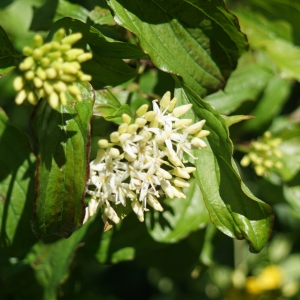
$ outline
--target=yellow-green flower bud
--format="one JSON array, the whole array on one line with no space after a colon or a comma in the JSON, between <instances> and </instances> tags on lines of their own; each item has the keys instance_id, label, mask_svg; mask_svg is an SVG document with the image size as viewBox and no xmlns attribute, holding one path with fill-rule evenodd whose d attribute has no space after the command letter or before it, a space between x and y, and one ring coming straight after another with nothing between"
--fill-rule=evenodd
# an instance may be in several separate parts
<instances>
[{"instance_id":1,"label":"yellow-green flower bud","mask_svg":"<svg viewBox=\"0 0 300 300\"><path fill-rule=\"evenodd\" d=\"M145 117L145 119L149 122L153 121L156 117L156 113L153 111L148 111L150 112L146 112Z\"/></svg>"},{"instance_id":2,"label":"yellow-green flower bud","mask_svg":"<svg viewBox=\"0 0 300 300\"><path fill-rule=\"evenodd\" d=\"M160 105L160 109L163 110L168 107L169 103L170 105L171 98L171 94L169 91L165 93L159 103Z\"/></svg>"},{"instance_id":3,"label":"yellow-green flower bud","mask_svg":"<svg viewBox=\"0 0 300 300\"><path fill-rule=\"evenodd\" d=\"M43 45L40 47L41 52L42 51L43 51L43 55L46 55L51 49L51 44L49 43L47 43Z\"/></svg>"},{"instance_id":4,"label":"yellow-green flower bud","mask_svg":"<svg viewBox=\"0 0 300 300\"><path fill-rule=\"evenodd\" d=\"M131 122L131 117L127 114L122 114L122 119L123 123L125 123L130 124Z\"/></svg>"},{"instance_id":5,"label":"yellow-green flower bud","mask_svg":"<svg viewBox=\"0 0 300 300\"><path fill-rule=\"evenodd\" d=\"M25 58L23 62L20 64L19 69L22 71L26 71L32 68L35 63L34 59L30 56L30 57Z\"/></svg>"},{"instance_id":6,"label":"yellow-green flower bud","mask_svg":"<svg viewBox=\"0 0 300 300\"><path fill-rule=\"evenodd\" d=\"M77 59L78 62L82 63L88 60L92 59L93 56L92 53L87 52L89 53L84 53L78 56Z\"/></svg>"},{"instance_id":7,"label":"yellow-green flower bud","mask_svg":"<svg viewBox=\"0 0 300 300\"><path fill-rule=\"evenodd\" d=\"M60 101L63 106L66 106L67 104L67 98L65 92L60 92L59 95Z\"/></svg>"},{"instance_id":8,"label":"yellow-green flower bud","mask_svg":"<svg viewBox=\"0 0 300 300\"><path fill-rule=\"evenodd\" d=\"M112 148L109 150L109 154L112 158L116 158L120 156L120 151L116 148Z\"/></svg>"},{"instance_id":9,"label":"yellow-green flower bud","mask_svg":"<svg viewBox=\"0 0 300 300\"><path fill-rule=\"evenodd\" d=\"M43 52L40 48L37 48L33 50L32 56L35 60L39 60L43 57L44 53Z\"/></svg>"},{"instance_id":10,"label":"yellow-green flower bud","mask_svg":"<svg viewBox=\"0 0 300 300\"><path fill-rule=\"evenodd\" d=\"M59 46L58 50L63 53L71 49L71 45L67 44L63 44Z\"/></svg>"},{"instance_id":11,"label":"yellow-green flower bud","mask_svg":"<svg viewBox=\"0 0 300 300\"><path fill-rule=\"evenodd\" d=\"M43 37L41 35L37 34L34 36L33 42L34 40L34 46L36 47L40 47L43 43Z\"/></svg>"},{"instance_id":12,"label":"yellow-green flower bud","mask_svg":"<svg viewBox=\"0 0 300 300\"><path fill-rule=\"evenodd\" d=\"M26 72L24 76L26 80L30 81L33 80L33 79L35 76L34 72L31 70L30 70Z\"/></svg>"},{"instance_id":13,"label":"yellow-green flower bud","mask_svg":"<svg viewBox=\"0 0 300 300\"><path fill-rule=\"evenodd\" d=\"M180 119L176 121L175 121L173 125L174 128L179 128L188 126L193 122L192 119Z\"/></svg>"},{"instance_id":14,"label":"yellow-green flower bud","mask_svg":"<svg viewBox=\"0 0 300 300\"><path fill-rule=\"evenodd\" d=\"M148 121L143 118L138 118L135 120L135 124L139 125L137 126L141 128L145 126L147 122Z\"/></svg>"},{"instance_id":15,"label":"yellow-green flower bud","mask_svg":"<svg viewBox=\"0 0 300 300\"><path fill-rule=\"evenodd\" d=\"M177 118L181 116L191 109L192 105L193 104L188 104L184 105L174 108L173 113L172 111L173 116L177 117Z\"/></svg>"},{"instance_id":16,"label":"yellow-green flower bud","mask_svg":"<svg viewBox=\"0 0 300 300\"><path fill-rule=\"evenodd\" d=\"M128 133L132 133L131 134L136 132L139 127L137 124L132 124L128 126Z\"/></svg>"},{"instance_id":17,"label":"yellow-green flower bud","mask_svg":"<svg viewBox=\"0 0 300 300\"><path fill-rule=\"evenodd\" d=\"M159 211L163 211L163 208L156 197L151 194L148 194L147 201L148 204L156 210Z\"/></svg>"},{"instance_id":18,"label":"yellow-green flower bud","mask_svg":"<svg viewBox=\"0 0 300 300\"><path fill-rule=\"evenodd\" d=\"M73 85L69 85L67 88L70 93L75 96L80 95L80 90L78 86Z\"/></svg>"},{"instance_id":19,"label":"yellow-green flower bud","mask_svg":"<svg viewBox=\"0 0 300 300\"><path fill-rule=\"evenodd\" d=\"M167 171L161 168L158 168L156 172L156 174L157 176L162 178L167 179L167 180L172 178L172 175Z\"/></svg>"},{"instance_id":20,"label":"yellow-green flower bud","mask_svg":"<svg viewBox=\"0 0 300 300\"><path fill-rule=\"evenodd\" d=\"M62 56L62 53L60 51L56 51L54 52L50 52L47 54L48 58L52 61L56 60Z\"/></svg>"},{"instance_id":21,"label":"yellow-green flower bud","mask_svg":"<svg viewBox=\"0 0 300 300\"><path fill-rule=\"evenodd\" d=\"M169 111L171 113L173 111L175 106L177 102L177 98L175 96L170 102L168 109L168 113Z\"/></svg>"},{"instance_id":22,"label":"yellow-green flower bud","mask_svg":"<svg viewBox=\"0 0 300 300\"><path fill-rule=\"evenodd\" d=\"M20 105L21 104L23 103L27 96L27 94L25 90L24 89L20 91L17 95L15 100L16 104Z\"/></svg>"},{"instance_id":23,"label":"yellow-green flower bud","mask_svg":"<svg viewBox=\"0 0 300 300\"><path fill-rule=\"evenodd\" d=\"M24 78L20 76L18 76L14 79L13 86L16 91L21 91L23 88L25 84Z\"/></svg>"},{"instance_id":24,"label":"yellow-green flower bud","mask_svg":"<svg viewBox=\"0 0 300 300\"><path fill-rule=\"evenodd\" d=\"M120 134L127 133L128 128L128 124L126 123L121 124L118 128L118 133Z\"/></svg>"},{"instance_id":25,"label":"yellow-green flower bud","mask_svg":"<svg viewBox=\"0 0 300 300\"><path fill-rule=\"evenodd\" d=\"M68 91L67 90L67 86L64 82L60 81L59 81L53 84L53 86L55 91L59 93L64 92Z\"/></svg>"},{"instance_id":26,"label":"yellow-green flower bud","mask_svg":"<svg viewBox=\"0 0 300 300\"><path fill-rule=\"evenodd\" d=\"M173 172L175 176L180 177L185 179L189 179L190 177L189 173L183 168L178 168L178 167L174 169Z\"/></svg>"},{"instance_id":27,"label":"yellow-green flower bud","mask_svg":"<svg viewBox=\"0 0 300 300\"><path fill-rule=\"evenodd\" d=\"M186 196L185 195L179 187L176 187L172 186L174 197L182 199L186 199Z\"/></svg>"},{"instance_id":28,"label":"yellow-green flower bud","mask_svg":"<svg viewBox=\"0 0 300 300\"><path fill-rule=\"evenodd\" d=\"M55 51L59 50L60 44L59 42L55 41L51 41L50 43L51 47L51 51Z\"/></svg>"},{"instance_id":29,"label":"yellow-green flower bud","mask_svg":"<svg viewBox=\"0 0 300 300\"><path fill-rule=\"evenodd\" d=\"M202 140L199 138L195 137L191 140L191 144L196 147L199 148L207 148L207 144Z\"/></svg>"},{"instance_id":30,"label":"yellow-green flower bud","mask_svg":"<svg viewBox=\"0 0 300 300\"><path fill-rule=\"evenodd\" d=\"M105 139L100 139L98 142L98 144L99 148L103 148L101 149L105 148L104 149L108 147L109 144L107 140Z\"/></svg>"},{"instance_id":31,"label":"yellow-green flower bud","mask_svg":"<svg viewBox=\"0 0 300 300\"><path fill-rule=\"evenodd\" d=\"M73 75L65 74L64 74L60 76L60 79L65 82L72 82L76 81L77 78Z\"/></svg>"},{"instance_id":32,"label":"yellow-green flower bud","mask_svg":"<svg viewBox=\"0 0 300 300\"><path fill-rule=\"evenodd\" d=\"M264 161L263 164L266 168L272 168L273 166L273 162L272 161L267 159L267 160Z\"/></svg>"},{"instance_id":33,"label":"yellow-green flower bud","mask_svg":"<svg viewBox=\"0 0 300 300\"><path fill-rule=\"evenodd\" d=\"M77 73L79 69L80 68L75 67L75 65L73 65L73 64L69 62L66 62L62 64L62 68L63 72L69 74L73 75L77 74Z\"/></svg>"},{"instance_id":34,"label":"yellow-green flower bud","mask_svg":"<svg viewBox=\"0 0 300 300\"><path fill-rule=\"evenodd\" d=\"M52 84L47 81L44 81L43 86L46 93L46 94L51 95L53 92L53 88Z\"/></svg>"},{"instance_id":35,"label":"yellow-green flower bud","mask_svg":"<svg viewBox=\"0 0 300 300\"><path fill-rule=\"evenodd\" d=\"M49 66L51 62L49 58L47 57L42 57L40 61L40 65L44 68L48 67Z\"/></svg>"},{"instance_id":36,"label":"yellow-green flower bud","mask_svg":"<svg viewBox=\"0 0 300 300\"><path fill-rule=\"evenodd\" d=\"M65 60L70 61L76 60L78 56L84 53L85 52L81 49L80 49L74 48L76 49L71 49L64 53L64 56Z\"/></svg>"},{"instance_id":37,"label":"yellow-green flower bud","mask_svg":"<svg viewBox=\"0 0 300 300\"><path fill-rule=\"evenodd\" d=\"M206 137L206 136L210 135L210 131L206 130L202 130L196 134L195 133L195 137L200 138Z\"/></svg>"},{"instance_id":38,"label":"yellow-green flower bud","mask_svg":"<svg viewBox=\"0 0 300 300\"><path fill-rule=\"evenodd\" d=\"M38 67L36 71L36 75L42 80L44 80L42 81L46 80L47 76L45 71L40 67Z\"/></svg>"},{"instance_id":39,"label":"yellow-green flower bud","mask_svg":"<svg viewBox=\"0 0 300 300\"><path fill-rule=\"evenodd\" d=\"M190 126L189 125L188 132L188 133L192 135L196 133L201 130L204 125L206 121L207 120L202 120L198 122Z\"/></svg>"},{"instance_id":40,"label":"yellow-green flower bud","mask_svg":"<svg viewBox=\"0 0 300 300\"><path fill-rule=\"evenodd\" d=\"M64 38L65 34L65 30L62 28L58 30L54 33L52 41L53 40L58 42L62 42L60 41Z\"/></svg>"},{"instance_id":41,"label":"yellow-green flower bud","mask_svg":"<svg viewBox=\"0 0 300 300\"><path fill-rule=\"evenodd\" d=\"M264 166L260 165L256 165L254 168L256 173L258 176L262 176L265 172L266 170Z\"/></svg>"},{"instance_id":42,"label":"yellow-green flower bud","mask_svg":"<svg viewBox=\"0 0 300 300\"><path fill-rule=\"evenodd\" d=\"M38 89L42 87L43 86L43 82L39 77L35 77L33 80L33 82L36 88L38 88Z\"/></svg>"},{"instance_id":43,"label":"yellow-green flower bud","mask_svg":"<svg viewBox=\"0 0 300 300\"><path fill-rule=\"evenodd\" d=\"M57 93L53 92L52 92L49 97L48 100L49 98L49 104L50 104L52 108L57 108L59 104L59 97Z\"/></svg>"},{"instance_id":44,"label":"yellow-green flower bud","mask_svg":"<svg viewBox=\"0 0 300 300\"><path fill-rule=\"evenodd\" d=\"M62 45L63 44L67 44L72 45L77 42L82 38L82 34L78 32L79 33L75 33L65 37L61 40Z\"/></svg>"},{"instance_id":45,"label":"yellow-green flower bud","mask_svg":"<svg viewBox=\"0 0 300 300\"><path fill-rule=\"evenodd\" d=\"M110 139L112 143L118 143L119 141L119 132L112 132L110 135Z\"/></svg>"},{"instance_id":46,"label":"yellow-green flower bud","mask_svg":"<svg viewBox=\"0 0 300 300\"><path fill-rule=\"evenodd\" d=\"M188 182L183 179L179 177L176 177L174 180L174 185L178 186L176 187L188 188L190 185Z\"/></svg>"},{"instance_id":47,"label":"yellow-green flower bud","mask_svg":"<svg viewBox=\"0 0 300 300\"><path fill-rule=\"evenodd\" d=\"M46 77L49 79L53 79L57 77L57 71L53 68L49 68L45 70L46 74Z\"/></svg>"},{"instance_id":48,"label":"yellow-green flower bud","mask_svg":"<svg viewBox=\"0 0 300 300\"><path fill-rule=\"evenodd\" d=\"M37 104L38 100L35 93L31 91L30 91L27 96L28 101L32 104L35 105Z\"/></svg>"},{"instance_id":49,"label":"yellow-green flower bud","mask_svg":"<svg viewBox=\"0 0 300 300\"><path fill-rule=\"evenodd\" d=\"M33 49L27 46L26 45L23 49L23 53L27 56L28 56L32 55Z\"/></svg>"},{"instance_id":50,"label":"yellow-green flower bud","mask_svg":"<svg viewBox=\"0 0 300 300\"><path fill-rule=\"evenodd\" d=\"M85 82L85 81L88 82L92 80L92 77L90 75L84 74L79 77L80 81Z\"/></svg>"},{"instance_id":51,"label":"yellow-green flower bud","mask_svg":"<svg viewBox=\"0 0 300 300\"><path fill-rule=\"evenodd\" d=\"M241 165L241 166L245 167L249 166L251 161L249 156L247 155L245 155L242 159L240 163Z\"/></svg>"},{"instance_id":52,"label":"yellow-green flower bud","mask_svg":"<svg viewBox=\"0 0 300 300\"><path fill-rule=\"evenodd\" d=\"M146 104L143 105L137 109L136 114L137 117L141 117L142 116L148 111L148 107L150 107Z\"/></svg>"},{"instance_id":53,"label":"yellow-green flower bud","mask_svg":"<svg viewBox=\"0 0 300 300\"><path fill-rule=\"evenodd\" d=\"M158 126L158 120L156 116L151 122L150 121L149 127L153 128L157 128Z\"/></svg>"}]
</instances>

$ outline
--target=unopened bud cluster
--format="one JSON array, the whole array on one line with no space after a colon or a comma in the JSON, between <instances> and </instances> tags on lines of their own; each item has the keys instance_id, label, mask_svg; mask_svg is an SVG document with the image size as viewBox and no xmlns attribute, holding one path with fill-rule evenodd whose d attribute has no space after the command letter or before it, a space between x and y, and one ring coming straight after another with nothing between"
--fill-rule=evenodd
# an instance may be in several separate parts
<instances>
[{"instance_id":1,"label":"unopened bud cluster","mask_svg":"<svg viewBox=\"0 0 300 300\"><path fill-rule=\"evenodd\" d=\"M277 148L283 141L279 138L272 138L272 134L268 131L264 133L262 138L256 141L253 141L250 145L249 152L245 155L241 161L241 165L245 167L252 164L254 168L257 175L260 176L268 176L269 171L278 169L282 168L282 161L281 163L282 152Z\"/></svg>"},{"instance_id":2,"label":"unopened bud cluster","mask_svg":"<svg viewBox=\"0 0 300 300\"><path fill-rule=\"evenodd\" d=\"M136 112L136 116L133 120L127 113L122 116L123 123L119 126L117 131L110 133L110 140L102 139L98 141L99 149L96 159L90 163L90 178L88 184L96 187L87 191L92 197L86 210L85 222L100 208L104 222L108 219L117 224L121 219L110 204L127 206L128 201L141 223L144 219L144 215L148 205L159 211L164 210L159 201L159 197L178 198L187 198L181 188L189 188L188 180L191 173L195 171L195 167L189 166L184 158L184 153L193 158L192 149L207 148L206 143L201 139L209 135L209 131L202 129L205 123L205 119L192 125L192 119L181 119L179 118L192 108L192 104L187 104L175 108L177 98L171 99L171 95L168 91L160 101L153 100L153 110L149 110L147 105L142 105Z\"/></svg>"},{"instance_id":3,"label":"unopened bud cluster","mask_svg":"<svg viewBox=\"0 0 300 300\"><path fill-rule=\"evenodd\" d=\"M34 38L34 49L27 46L22 50L27 57L20 63L19 68L23 75L15 78L14 83L14 88L18 93L15 100L17 104L21 104L27 99L31 104L36 105L39 98L43 98L47 100L54 109L60 104L67 105L66 91L75 97L78 101L82 100L81 94L79 88L73 84L76 81L91 81L91 76L83 73L81 70L81 63L93 58L91 53L85 53L83 49L75 48L71 46L82 38L82 33L75 33L65 37L65 29L59 29L54 35L52 41L48 43L44 43L42 36L37 34Z\"/></svg>"}]
</instances>

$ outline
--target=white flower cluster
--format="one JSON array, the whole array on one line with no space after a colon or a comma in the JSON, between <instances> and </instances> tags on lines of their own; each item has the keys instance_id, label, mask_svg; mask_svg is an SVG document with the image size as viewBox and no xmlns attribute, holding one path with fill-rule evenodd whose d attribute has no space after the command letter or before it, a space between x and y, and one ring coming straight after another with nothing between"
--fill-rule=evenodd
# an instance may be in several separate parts
<instances>
[{"instance_id":1,"label":"white flower cluster","mask_svg":"<svg viewBox=\"0 0 300 300\"><path fill-rule=\"evenodd\" d=\"M22 104L27 99L31 104L36 105L40 97L45 98L54 109L60 104L67 105L67 100L65 93L67 91L75 97L78 101L82 101L80 89L72 82L79 81L91 81L91 76L83 73L81 70L81 63L93 58L91 53L85 53L83 49L76 48L72 48L72 45L79 41L82 37L82 33L75 33L65 37L65 29L60 29L54 34L52 42L44 43L42 36L37 34L34 38L34 42L35 48L33 49L27 46L22 50L27 56L19 66L20 71L24 74L15 78L14 83L14 88L18 93L15 100L17 104Z\"/></svg>"},{"instance_id":2,"label":"white flower cluster","mask_svg":"<svg viewBox=\"0 0 300 300\"><path fill-rule=\"evenodd\" d=\"M112 220L115 224L121 220L110 203L126 205L127 200L131 201L131 206L140 221L144 221L144 211L148 211L147 204L159 211L163 210L158 198L164 195L169 198L186 198L181 189L190 186L186 180L190 178L190 173L196 171L194 167L186 166L187 161L183 158L185 153L196 159L190 150L208 147L201 138L208 136L210 132L202 129L205 119L193 124L191 119L178 119L192 108L191 104L183 105L175 108L177 98L171 99L171 93L167 92L158 104L157 100L153 100L153 110L148 110L148 105L142 105L136 112L136 117L133 121L130 116L125 114L122 117L123 124L119 125L118 130L110 134L110 141L103 139L98 141L99 149L96 159L90 163L90 178L88 184L95 186L95 190L87 190L92 197L86 210L85 222L101 208L103 221Z\"/></svg>"}]
</instances>

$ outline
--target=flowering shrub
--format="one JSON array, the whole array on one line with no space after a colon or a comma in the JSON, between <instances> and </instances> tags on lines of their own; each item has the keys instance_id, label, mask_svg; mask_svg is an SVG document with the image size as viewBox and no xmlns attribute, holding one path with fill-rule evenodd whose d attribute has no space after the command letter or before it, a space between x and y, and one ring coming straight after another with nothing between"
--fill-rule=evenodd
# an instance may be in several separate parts
<instances>
[{"instance_id":1,"label":"flowering shrub","mask_svg":"<svg viewBox=\"0 0 300 300\"><path fill-rule=\"evenodd\" d=\"M299 99L300 62L299 3L291 0L263 0L225 1L142 0L138 1L113 0L97 1L7 0L0 3L0 262L0 299L140 299L147 293L151 299L223 299L227 298L264 299L288 299L299 295L299 271L293 269L299 260L300 249L296 242L299 235L299 181L300 159ZM281 230L285 239L275 240Z\"/></svg>"}]
</instances>

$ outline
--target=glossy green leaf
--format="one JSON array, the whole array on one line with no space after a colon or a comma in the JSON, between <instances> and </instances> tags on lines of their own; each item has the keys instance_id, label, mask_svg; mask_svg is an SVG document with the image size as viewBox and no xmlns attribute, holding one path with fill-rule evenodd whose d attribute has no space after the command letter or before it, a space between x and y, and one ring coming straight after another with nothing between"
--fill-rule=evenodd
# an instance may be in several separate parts
<instances>
[{"instance_id":1,"label":"glossy green leaf","mask_svg":"<svg viewBox=\"0 0 300 300\"><path fill-rule=\"evenodd\" d=\"M229 127L233 125L234 124L238 123L242 121L247 120L254 118L254 116L250 115L238 115L228 116L222 115L222 117L225 121L226 126Z\"/></svg>"},{"instance_id":2,"label":"glossy green leaf","mask_svg":"<svg viewBox=\"0 0 300 300\"><path fill-rule=\"evenodd\" d=\"M86 183L88 177L90 142L90 121L94 99L94 93L91 87L87 82L83 84L77 84L81 91L83 102L78 102L68 93L68 105L64 107L60 106L56 109L52 109L46 101L41 101L34 112L33 119L33 128L40 150L38 162L35 204L35 211L33 225L35 233L39 236L51 234L67 237L71 235L73 231L82 225L85 207L84 198Z\"/></svg>"},{"instance_id":3,"label":"glossy green leaf","mask_svg":"<svg viewBox=\"0 0 300 300\"><path fill-rule=\"evenodd\" d=\"M240 105L246 101L256 101L260 96L270 79L274 76L274 72L269 68L265 68L265 58L263 63L257 62L256 58L249 52L241 57L237 68L230 76L224 91L219 91L203 99L209 103L222 114L227 114L232 112L237 109Z\"/></svg>"},{"instance_id":4,"label":"glossy green leaf","mask_svg":"<svg viewBox=\"0 0 300 300\"><path fill-rule=\"evenodd\" d=\"M67 30L72 30L72 33L77 32L81 32L83 36L75 45L78 46L86 47L86 43L90 46L94 54L95 54L101 58L119 58L118 62L123 61L120 59L131 59L146 58L147 56L136 45L128 43L117 41L106 37L99 31L94 27L84 23L78 20L66 17L57 21L51 28L47 39L50 39L57 30L61 28L65 28ZM110 61L111 60L103 61L103 65L108 67L109 69ZM115 68L117 66L112 65L111 69Z\"/></svg>"},{"instance_id":5,"label":"glossy green leaf","mask_svg":"<svg viewBox=\"0 0 300 300\"><path fill-rule=\"evenodd\" d=\"M163 203L165 210L161 212L154 211L153 214L147 213L146 215L146 223L148 231L155 241L169 243L174 243L184 238L193 231L205 226L209 221L208 213L203 200L203 197L199 188L194 180L189 180L190 187L183 190L187 198L185 199L167 199L163 201Z\"/></svg>"},{"instance_id":6,"label":"glossy green leaf","mask_svg":"<svg viewBox=\"0 0 300 300\"><path fill-rule=\"evenodd\" d=\"M199 185L212 221L221 231L229 236L239 239L247 239L251 252L259 252L263 247L270 236L273 222L273 215L271 207L254 196L246 187L241 180L236 167L232 158L232 144L229 138L229 134L225 122L219 114L206 103L201 100L198 95L177 79L177 83L178 87L175 94L178 97L180 104L187 103L192 103L194 112L197 118L207 120L205 128L210 131L210 135L206 139L209 148L196 151L198 159L194 162L197 169L195 176Z\"/></svg>"},{"instance_id":7,"label":"glossy green leaf","mask_svg":"<svg viewBox=\"0 0 300 300\"><path fill-rule=\"evenodd\" d=\"M281 77L287 79L294 79L300 81L300 47L296 46L291 42L289 37L286 32L279 31L279 29L284 28L284 29L288 26L286 22L281 21L279 22L275 21L271 22L262 16L251 12L238 11L237 13L241 26L242 31L246 33L251 47L255 49L264 49L267 53L270 59L275 65L279 72Z\"/></svg>"},{"instance_id":8,"label":"glossy green leaf","mask_svg":"<svg viewBox=\"0 0 300 300\"><path fill-rule=\"evenodd\" d=\"M159 69L180 75L190 87L202 96L217 90L224 86L226 80L236 65L238 58L247 47L245 36L240 32L236 18L227 11L222 1L182 0L169 1L147 0L138 1L134 0L106 0L112 10L116 22L133 32L138 37L141 48L148 54L152 61Z\"/></svg>"},{"instance_id":9,"label":"glossy green leaf","mask_svg":"<svg viewBox=\"0 0 300 300\"><path fill-rule=\"evenodd\" d=\"M96 6L88 15L91 20L94 24L107 25L111 25L109 26L116 25L116 23L113 18L110 11L107 9L102 8L98 6Z\"/></svg>"},{"instance_id":10,"label":"glossy green leaf","mask_svg":"<svg viewBox=\"0 0 300 300\"><path fill-rule=\"evenodd\" d=\"M33 270L34 270L36 279L40 286L44 288L42 300L57 299L57 295L61 284L66 280L69 275L71 269L71 265L78 249L84 245L80 243L89 225L85 225L74 233L69 239L60 239L51 243L45 243L41 241L35 244L22 263L30 265Z\"/></svg>"},{"instance_id":11,"label":"glossy green leaf","mask_svg":"<svg viewBox=\"0 0 300 300\"><path fill-rule=\"evenodd\" d=\"M0 25L0 78L4 76L7 73L14 69L18 63L20 57L17 53L6 34L2 27Z\"/></svg>"},{"instance_id":12,"label":"glossy green leaf","mask_svg":"<svg viewBox=\"0 0 300 300\"><path fill-rule=\"evenodd\" d=\"M103 117L105 120L116 123L117 124L122 124L122 115L125 114L132 116L132 112L130 108L127 104L121 105L117 98L114 95L110 89L102 89L104 90L96 91L96 98L94 108L94 115Z\"/></svg>"},{"instance_id":13,"label":"glossy green leaf","mask_svg":"<svg viewBox=\"0 0 300 300\"><path fill-rule=\"evenodd\" d=\"M0 201L0 246L5 249L12 256L18 257L24 255L34 243L35 239L30 227L30 222L32 215L34 193L35 159L31 153L27 139L21 132L9 124L8 120L3 111L0 110Z\"/></svg>"},{"instance_id":14,"label":"glossy green leaf","mask_svg":"<svg viewBox=\"0 0 300 300\"><path fill-rule=\"evenodd\" d=\"M69 1L61 0L48 0L42 6L38 8L34 8L34 13L30 27L31 30L39 31L42 30L49 30L54 22L60 19L65 17L69 17L77 19L83 22L87 20L88 12L85 8L77 4L70 3Z\"/></svg>"}]
</instances>

